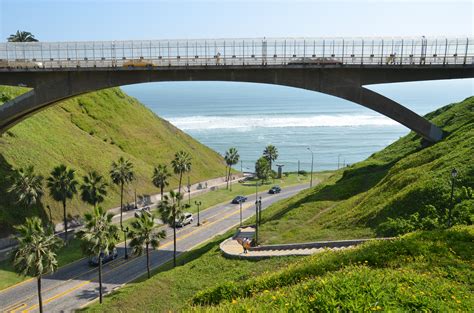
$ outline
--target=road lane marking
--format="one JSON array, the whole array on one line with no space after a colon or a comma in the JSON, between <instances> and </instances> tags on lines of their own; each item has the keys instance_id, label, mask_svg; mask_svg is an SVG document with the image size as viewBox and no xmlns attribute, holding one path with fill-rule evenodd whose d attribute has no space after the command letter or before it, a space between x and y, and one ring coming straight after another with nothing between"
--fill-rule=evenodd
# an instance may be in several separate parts
<instances>
[{"instance_id":1,"label":"road lane marking","mask_svg":"<svg viewBox=\"0 0 474 313\"><path fill-rule=\"evenodd\" d=\"M45 305L56 299L77 289L78 289L83 286L90 283L92 281L85 281L80 284L73 287L65 291L47 299L48 300L43 301L43 305ZM26 313L39 307L39 304L36 304L21 312L24 313Z\"/></svg>"},{"instance_id":2,"label":"road lane marking","mask_svg":"<svg viewBox=\"0 0 474 313\"><path fill-rule=\"evenodd\" d=\"M227 214L223 217L210 222L202 227L197 228L190 232L184 235L179 238L177 238L176 242L183 240L187 238L197 232L199 232L208 228L212 225L216 223L224 220L233 215L240 213L240 206L236 210L232 210L229 214ZM58 298L62 297L71 292L83 286L92 282L92 280L89 280L82 283L50 298L44 302L44 304L48 303ZM124 262L117 265L106 272L104 272L103 277L108 274L115 271L129 263L130 262ZM246 206L242 206L242 211L247 210L255 204L250 203ZM162 248L167 247L175 242L172 240L167 243L160 246ZM139 260L146 256L144 255L136 258L132 261L138 263L138 259ZM297 190L279 194L282 195L286 195L297 191ZM35 309L37 305L36 306L22 312L25 312ZM226 229L229 229L241 222L238 222ZM268 197L261 200L269 200L271 197ZM211 237L204 240L204 242L212 238ZM137 277L142 276L144 272L137 276ZM217 213L211 217L214 217L220 213ZM87 273L92 272L91 271L85 272ZM152 268L160 266L158 265ZM93 270L96 270L95 267Z\"/></svg>"},{"instance_id":3,"label":"road lane marking","mask_svg":"<svg viewBox=\"0 0 474 313\"><path fill-rule=\"evenodd\" d=\"M21 309L27 306L26 302L21 304L15 305L7 307L4 311L5 312L13 313L20 309Z\"/></svg>"}]
</instances>

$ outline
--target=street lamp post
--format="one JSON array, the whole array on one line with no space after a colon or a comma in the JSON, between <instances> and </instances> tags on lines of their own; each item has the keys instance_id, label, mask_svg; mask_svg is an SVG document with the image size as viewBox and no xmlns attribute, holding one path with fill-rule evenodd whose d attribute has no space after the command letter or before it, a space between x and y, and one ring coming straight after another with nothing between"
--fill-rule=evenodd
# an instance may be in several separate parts
<instances>
[{"instance_id":1,"label":"street lamp post","mask_svg":"<svg viewBox=\"0 0 474 313\"><path fill-rule=\"evenodd\" d=\"M259 216L259 208L261 204L261 199L260 201L256 198L255 204L256 206L256 215L255 232L255 246L258 246L258 234Z\"/></svg>"},{"instance_id":2,"label":"street lamp post","mask_svg":"<svg viewBox=\"0 0 474 313\"><path fill-rule=\"evenodd\" d=\"M310 182L310 187L314 186L313 185L313 170L314 158L314 154L310 147L307 147L307 148L311 153L311 165Z\"/></svg>"},{"instance_id":3,"label":"street lamp post","mask_svg":"<svg viewBox=\"0 0 474 313\"><path fill-rule=\"evenodd\" d=\"M197 226L200 226L200 207L202 203L201 201L195 201L195 203L197 207L197 215L198 217Z\"/></svg>"},{"instance_id":4,"label":"street lamp post","mask_svg":"<svg viewBox=\"0 0 474 313\"><path fill-rule=\"evenodd\" d=\"M454 167L451 172L452 183L451 194L451 198L448 216L448 227L451 227L452 211L452 209L454 205L454 194L455 180L458 174L457 170Z\"/></svg>"},{"instance_id":5,"label":"street lamp post","mask_svg":"<svg viewBox=\"0 0 474 313\"><path fill-rule=\"evenodd\" d=\"M242 199L239 200L240 210L240 227L242 227Z\"/></svg>"},{"instance_id":6,"label":"street lamp post","mask_svg":"<svg viewBox=\"0 0 474 313\"><path fill-rule=\"evenodd\" d=\"M128 225L127 227L123 228L122 226L122 230L124 234L124 242L125 254L124 259L128 259L127 242L126 243L127 234L129 231Z\"/></svg>"},{"instance_id":7,"label":"street lamp post","mask_svg":"<svg viewBox=\"0 0 474 313\"><path fill-rule=\"evenodd\" d=\"M188 186L187 184L188 192L188 205L191 206L190 195L191 190L190 179L188 175Z\"/></svg>"},{"instance_id":8,"label":"street lamp post","mask_svg":"<svg viewBox=\"0 0 474 313\"><path fill-rule=\"evenodd\" d=\"M261 224L261 219L262 203L262 198L260 195L259 200L259 214L258 221L260 227Z\"/></svg>"}]
</instances>

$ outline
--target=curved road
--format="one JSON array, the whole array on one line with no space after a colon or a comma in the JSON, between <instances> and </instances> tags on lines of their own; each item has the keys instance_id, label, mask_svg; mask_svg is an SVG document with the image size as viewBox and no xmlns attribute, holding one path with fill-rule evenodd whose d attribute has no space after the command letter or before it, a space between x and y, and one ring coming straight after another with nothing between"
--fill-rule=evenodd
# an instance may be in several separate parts
<instances>
[{"instance_id":1,"label":"curved road","mask_svg":"<svg viewBox=\"0 0 474 313\"><path fill-rule=\"evenodd\" d=\"M42 282L43 308L47 312L67 312L78 308L98 298L98 279L97 268L89 267L86 259L82 259L62 267L54 274L43 277ZM197 227L197 215L193 224L177 230L177 254L191 249L217 235L225 232L240 223L240 212L239 205L231 204L221 204L202 211L200 215L201 226ZM103 266L103 284L104 292L109 292L120 287L146 273L146 256L134 257L124 260L124 248L121 244L118 248L119 257ZM2 312L39 312L38 305L36 280L32 279L0 291L0 308ZM172 259L173 251L172 228L166 228L168 235L166 239L162 241L159 249L150 252L151 265L153 269ZM262 210L277 201L294 195L303 189L308 188L308 184L284 188L280 194L270 195L265 192L258 195L262 197ZM255 214L255 195L248 196L248 201L242 205L243 221Z\"/></svg>"}]
</instances>

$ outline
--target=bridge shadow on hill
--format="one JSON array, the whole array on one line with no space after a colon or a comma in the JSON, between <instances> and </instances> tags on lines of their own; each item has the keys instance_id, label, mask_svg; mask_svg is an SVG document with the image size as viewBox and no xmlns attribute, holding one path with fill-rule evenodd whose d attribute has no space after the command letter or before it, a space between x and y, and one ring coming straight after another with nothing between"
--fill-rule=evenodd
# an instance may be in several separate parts
<instances>
[{"instance_id":1,"label":"bridge shadow on hill","mask_svg":"<svg viewBox=\"0 0 474 313\"><path fill-rule=\"evenodd\" d=\"M349 168L345 170L341 178L333 184L319 187L316 187L314 192L299 200L289 204L284 208L272 215L267 217L263 214L263 222L266 222L279 219L292 210L306 203L320 201L342 201L356 195L367 191L380 182L387 174L390 169L395 163L395 162L380 164L371 163L361 167L353 168Z\"/></svg>"},{"instance_id":2,"label":"bridge shadow on hill","mask_svg":"<svg viewBox=\"0 0 474 313\"><path fill-rule=\"evenodd\" d=\"M0 209L2 213L0 221L0 237L6 237L12 230L12 225L21 223L26 217L37 216L44 218L47 216L43 205L41 202L27 209L23 207L19 208L20 205L16 203L16 199L14 195L8 191L11 185L11 177L15 174L15 170L7 161L0 152Z\"/></svg>"}]
</instances>

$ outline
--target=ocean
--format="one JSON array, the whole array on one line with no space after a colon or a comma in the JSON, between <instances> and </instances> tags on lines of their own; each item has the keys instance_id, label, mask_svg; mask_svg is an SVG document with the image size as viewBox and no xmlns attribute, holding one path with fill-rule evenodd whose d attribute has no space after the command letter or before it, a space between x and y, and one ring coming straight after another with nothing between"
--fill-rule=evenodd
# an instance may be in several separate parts
<instances>
[{"instance_id":1,"label":"ocean","mask_svg":"<svg viewBox=\"0 0 474 313\"><path fill-rule=\"evenodd\" d=\"M310 91L287 87L247 83L221 82L165 82L123 86L123 90L143 103L159 116L167 120L199 141L223 155L229 147L237 147L242 162L235 166L237 170L252 171L256 160L260 157L266 145L272 144L277 147L279 156L275 164L284 165L283 171L297 171L299 162L300 169L309 171L311 167L311 149L314 155L314 171L333 169L360 161L390 144L408 133L409 129L386 117L362 106L334 97ZM474 94L474 79L379 85L373 85L368 87L406 106L417 113L423 115L449 103L460 101Z\"/></svg>"}]
</instances>

